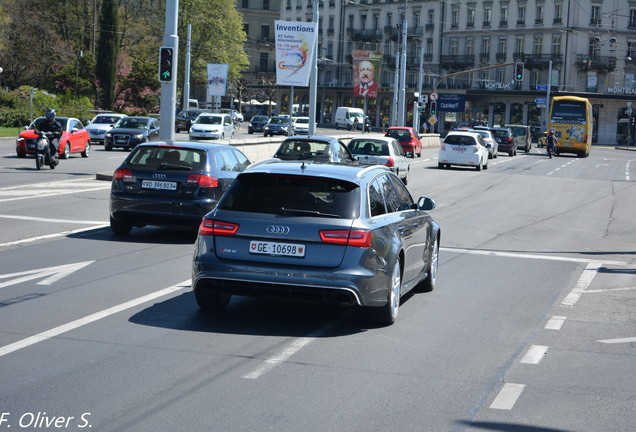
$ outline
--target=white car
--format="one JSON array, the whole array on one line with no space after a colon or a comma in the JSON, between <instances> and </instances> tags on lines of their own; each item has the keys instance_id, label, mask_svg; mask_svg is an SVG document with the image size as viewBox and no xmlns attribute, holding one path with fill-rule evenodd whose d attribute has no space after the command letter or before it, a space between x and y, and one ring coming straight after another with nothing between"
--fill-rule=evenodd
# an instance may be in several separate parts
<instances>
[{"instance_id":1,"label":"white car","mask_svg":"<svg viewBox=\"0 0 636 432\"><path fill-rule=\"evenodd\" d=\"M484 141L489 153L489 159L498 158L498 143L495 138L491 131L483 130L469 130L469 132L473 132L477 133L481 135Z\"/></svg>"},{"instance_id":2,"label":"white car","mask_svg":"<svg viewBox=\"0 0 636 432\"><path fill-rule=\"evenodd\" d=\"M309 117L294 117L292 121L294 134L299 135L307 135L309 132Z\"/></svg>"},{"instance_id":3,"label":"white car","mask_svg":"<svg viewBox=\"0 0 636 432\"><path fill-rule=\"evenodd\" d=\"M230 114L212 113L201 113L192 124L189 133L190 139L220 139L233 138L234 134L234 126Z\"/></svg>"},{"instance_id":4,"label":"white car","mask_svg":"<svg viewBox=\"0 0 636 432\"><path fill-rule=\"evenodd\" d=\"M379 137L359 136L351 139L348 145L349 149L360 165L383 165L389 167L402 181L406 185L408 181L410 169L410 163L400 144L395 138L387 137Z\"/></svg>"},{"instance_id":5,"label":"white car","mask_svg":"<svg viewBox=\"0 0 636 432\"><path fill-rule=\"evenodd\" d=\"M104 144L104 139L106 132L113 128L115 124L122 118L127 117L125 114L107 113L103 113L95 116L86 127L92 143Z\"/></svg>"},{"instance_id":6,"label":"white car","mask_svg":"<svg viewBox=\"0 0 636 432\"><path fill-rule=\"evenodd\" d=\"M477 171L488 168L489 152L481 135L475 132L462 132L458 131L448 133L441 145L438 158L438 166L440 169L448 167L452 165L475 167Z\"/></svg>"}]
</instances>

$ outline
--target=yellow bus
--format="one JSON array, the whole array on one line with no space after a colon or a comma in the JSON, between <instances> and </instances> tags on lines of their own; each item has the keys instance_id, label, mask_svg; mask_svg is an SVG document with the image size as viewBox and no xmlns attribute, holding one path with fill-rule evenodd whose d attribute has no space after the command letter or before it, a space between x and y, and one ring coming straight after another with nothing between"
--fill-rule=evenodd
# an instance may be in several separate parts
<instances>
[{"instance_id":1,"label":"yellow bus","mask_svg":"<svg viewBox=\"0 0 636 432\"><path fill-rule=\"evenodd\" d=\"M548 126L548 130L554 131L557 139L557 150L559 154L564 153L573 153L580 157L585 157L589 156L592 141L593 129L593 119L592 106L588 99L574 96L558 96L553 98L551 102Z\"/></svg>"}]
</instances>

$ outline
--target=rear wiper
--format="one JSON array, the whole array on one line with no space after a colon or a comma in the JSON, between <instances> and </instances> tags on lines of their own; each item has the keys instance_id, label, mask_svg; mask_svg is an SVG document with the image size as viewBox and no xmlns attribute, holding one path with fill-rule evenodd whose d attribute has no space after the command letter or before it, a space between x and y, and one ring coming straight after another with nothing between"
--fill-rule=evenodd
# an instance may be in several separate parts
<instances>
[{"instance_id":1,"label":"rear wiper","mask_svg":"<svg viewBox=\"0 0 636 432\"><path fill-rule=\"evenodd\" d=\"M280 213L290 215L288 214L301 215L314 216L321 217L340 218L340 215L328 213L319 212L319 211L299 209L294 209L282 207L280 209Z\"/></svg>"},{"instance_id":2,"label":"rear wiper","mask_svg":"<svg viewBox=\"0 0 636 432\"><path fill-rule=\"evenodd\" d=\"M174 170L192 170L192 167L188 164L172 164L163 162L158 168L159 169Z\"/></svg>"}]
</instances>

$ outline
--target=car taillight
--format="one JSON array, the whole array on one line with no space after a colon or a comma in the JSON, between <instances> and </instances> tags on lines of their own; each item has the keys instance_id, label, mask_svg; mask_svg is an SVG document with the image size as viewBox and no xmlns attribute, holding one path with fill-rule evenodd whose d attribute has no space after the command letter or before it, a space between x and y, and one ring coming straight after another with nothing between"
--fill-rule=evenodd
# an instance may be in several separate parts
<instances>
[{"instance_id":1,"label":"car taillight","mask_svg":"<svg viewBox=\"0 0 636 432\"><path fill-rule=\"evenodd\" d=\"M359 247L370 247L372 243L372 232L367 230L323 230L319 231L322 242L327 243Z\"/></svg>"},{"instance_id":2,"label":"car taillight","mask_svg":"<svg viewBox=\"0 0 636 432\"><path fill-rule=\"evenodd\" d=\"M389 167L393 167L395 166L395 162L393 158L390 157L386 163L385 166Z\"/></svg>"},{"instance_id":3,"label":"car taillight","mask_svg":"<svg viewBox=\"0 0 636 432\"><path fill-rule=\"evenodd\" d=\"M445 143L442 142L441 145L441 150L445 150Z\"/></svg>"},{"instance_id":4,"label":"car taillight","mask_svg":"<svg viewBox=\"0 0 636 432\"><path fill-rule=\"evenodd\" d=\"M212 176L204 175L193 175L188 176L187 183L194 183L201 187L206 187L210 188L214 187L218 187L218 179Z\"/></svg>"},{"instance_id":5,"label":"car taillight","mask_svg":"<svg viewBox=\"0 0 636 432\"><path fill-rule=\"evenodd\" d=\"M113 176L113 180L116 181L135 181L135 179L133 175L131 170L127 169L117 169L114 174Z\"/></svg>"},{"instance_id":6,"label":"car taillight","mask_svg":"<svg viewBox=\"0 0 636 432\"><path fill-rule=\"evenodd\" d=\"M203 219L200 225L198 233L200 235L232 236L238 231L239 225L234 223L226 222L210 219Z\"/></svg>"},{"instance_id":7,"label":"car taillight","mask_svg":"<svg viewBox=\"0 0 636 432\"><path fill-rule=\"evenodd\" d=\"M513 140L513 138L505 138L505 141L512 142Z\"/></svg>"}]
</instances>

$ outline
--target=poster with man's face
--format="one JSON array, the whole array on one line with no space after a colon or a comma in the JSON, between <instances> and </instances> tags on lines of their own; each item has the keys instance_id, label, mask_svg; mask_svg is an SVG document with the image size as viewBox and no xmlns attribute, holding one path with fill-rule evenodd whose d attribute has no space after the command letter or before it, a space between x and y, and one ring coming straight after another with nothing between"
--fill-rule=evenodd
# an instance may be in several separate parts
<instances>
[{"instance_id":1,"label":"poster with man's face","mask_svg":"<svg viewBox=\"0 0 636 432\"><path fill-rule=\"evenodd\" d=\"M352 53L353 61L354 97L377 98L378 92L378 83L380 75L380 68L382 61L383 52L375 51L353 50Z\"/></svg>"}]
</instances>

